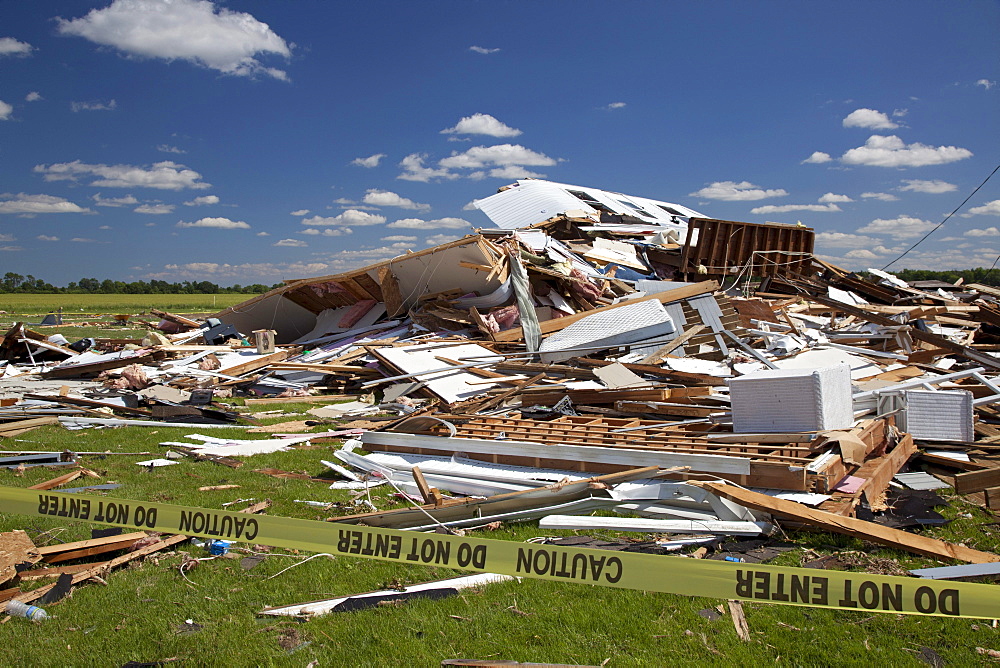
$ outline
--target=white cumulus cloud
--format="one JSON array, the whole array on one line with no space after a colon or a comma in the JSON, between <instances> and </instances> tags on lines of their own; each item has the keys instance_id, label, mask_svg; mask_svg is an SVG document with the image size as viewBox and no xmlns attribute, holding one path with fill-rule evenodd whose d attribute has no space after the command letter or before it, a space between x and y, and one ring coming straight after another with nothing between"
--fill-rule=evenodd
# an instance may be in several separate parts
<instances>
[{"instance_id":1,"label":"white cumulus cloud","mask_svg":"<svg viewBox=\"0 0 1000 668\"><path fill-rule=\"evenodd\" d=\"M873 199L881 201L898 201L899 198L889 193L873 192L863 192L860 196L864 199Z\"/></svg>"},{"instance_id":2,"label":"white cumulus cloud","mask_svg":"<svg viewBox=\"0 0 1000 668\"><path fill-rule=\"evenodd\" d=\"M35 238L42 241L54 242L59 241L59 237L47 235L39 235Z\"/></svg>"},{"instance_id":3,"label":"white cumulus cloud","mask_svg":"<svg viewBox=\"0 0 1000 668\"><path fill-rule=\"evenodd\" d=\"M457 174L455 174L444 168L434 168L426 166L424 162L427 158L426 154L421 154L415 153L406 156L398 165L404 170L397 178L403 180L422 182L428 182L440 179L453 180L461 177Z\"/></svg>"},{"instance_id":4,"label":"white cumulus cloud","mask_svg":"<svg viewBox=\"0 0 1000 668\"><path fill-rule=\"evenodd\" d=\"M828 204L800 204L778 205L767 205L751 209L751 214L761 214L786 213L799 211L816 212L838 212L842 210L833 202Z\"/></svg>"},{"instance_id":5,"label":"white cumulus cloud","mask_svg":"<svg viewBox=\"0 0 1000 668\"><path fill-rule=\"evenodd\" d=\"M149 167L121 165L88 164L78 161L35 166L34 172L44 174L45 181L58 181L62 180L77 181L82 177L91 176L96 177L89 185L97 187L143 187L168 190L197 189L211 188L211 184L200 181L201 174L182 165L168 161L156 163Z\"/></svg>"},{"instance_id":6,"label":"white cumulus cloud","mask_svg":"<svg viewBox=\"0 0 1000 668\"><path fill-rule=\"evenodd\" d=\"M699 190L689 194L689 196L715 200L730 201L754 201L774 197L788 196L788 192L783 189L764 189L747 181L740 182L726 181L720 182L714 182Z\"/></svg>"},{"instance_id":7,"label":"white cumulus cloud","mask_svg":"<svg viewBox=\"0 0 1000 668\"><path fill-rule=\"evenodd\" d=\"M175 209L174 205L158 203L151 204L143 204L134 209L134 212L144 214L162 215L171 213Z\"/></svg>"},{"instance_id":8,"label":"white cumulus cloud","mask_svg":"<svg viewBox=\"0 0 1000 668\"><path fill-rule=\"evenodd\" d=\"M488 48L474 45L469 47L469 50L476 53L487 55L499 52L502 49L498 48Z\"/></svg>"},{"instance_id":9,"label":"white cumulus cloud","mask_svg":"<svg viewBox=\"0 0 1000 668\"><path fill-rule=\"evenodd\" d=\"M187 151L175 146L164 144L156 146L156 150L166 153L177 154L185 154Z\"/></svg>"},{"instance_id":10,"label":"white cumulus cloud","mask_svg":"<svg viewBox=\"0 0 1000 668\"><path fill-rule=\"evenodd\" d=\"M129 195L119 198L103 198L99 192L91 196L97 206L110 207L116 208L119 207L135 205L140 202L133 196Z\"/></svg>"},{"instance_id":11,"label":"white cumulus cloud","mask_svg":"<svg viewBox=\"0 0 1000 668\"><path fill-rule=\"evenodd\" d=\"M842 120L843 127L854 127L872 129L894 129L900 126L890 120L886 113L871 109L865 108L861 108L852 112Z\"/></svg>"},{"instance_id":12,"label":"white cumulus cloud","mask_svg":"<svg viewBox=\"0 0 1000 668\"><path fill-rule=\"evenodd\" d=\"M4 37L0 39L0 56L27 56L32 52L33 48L30 44L20 41L12 37Z\"/></svg>"},{"instance_id":13,"label":"white cumulus cloud","mask_svg":"<svg viewBox=\"0 0 1000 668\"><path fill-rule=\"evenodd\" d=\"M198 206L219 204L220 198L215 195L198 196L190 201L184 202L184 206Z\"/></svg>"},{"instance_id":14,"label":"white cumulus cloud","mask_svg":"<svg viewBox=\"0 0 1000 668\"><path fill-rule=\"evenodd\" d=\"M362 157L356 158L350 163L353 165L360 166L366 168L372 168L377 167L382 159L386 157L386 154L382 153L378 153L367 157Z\"/></svg>"},{"instance_id":15,"label":"white cumulus cloud","mask_svg":"<svg viewBox=\"0 0 1000 668\"><path fill-rule=\"evenodd\" d=\"M460 153L454 152L450 156L439 161L439 166L448 169L462 168L469 169L479 169L497 166L551 166L556 164L556 160L541 153L531 150L520 145L502 144L491 146L477 146Z\"/></svg>"},{"instance_id":16,"label":"white cumulus cloud","mask_svg":"<svg viewBox=\"0 0 1000 668\"><path fill-rule=\"evenodd\" d=\"M897 188L901 191L908 191L933 194L939 194L956 191L958 186L941 180L921 180L913 179L911 180L903 180L904 185Z\"/></svg>"},{"instance_id":17,"label":"white cumulus cloud","mask_svg":"<svg viewBox=\"0 0 1000 668\"><path fill-rule=\"evenodd\" d=\"M38 101L42 99L41 94L36 91L30 91L25 97L25 101L30 102Z\"/></svg>"},{"instance_id":18,"label":"white cumulus cloud","mask_svg":"<svg viewBox=\"0 0 1000 668\"><path fill-rule=\"evenodd\" d=\"M627 106L627 103L618 101L620 102L614 102L606 105L605 109L612 110L623 108Z\"/></svg>"},{"instance_id":19,"label":"white cumulus cloud","mask_svg":"<svg viewBox=\"0 0 1000 668\"><path fill-rule=\"evenodd\" d=\"M114 0L108 7L92 10L83 17L70 20L58 19L58 31L65 35L79 36L101 45L113 47L131 56L186 61L230 75L251 76L262 74L283 80L288 79L285 71L265 66L256 57L260 55L275 55L288 59L291 55L290 46L266 24L247 13L232 11L207 0Z\"/></svg>"},{"instance_id":20,"label":"white cumulus cloud","mask_svg":"<svg viewBox=\"0 0 1000 668\"><path fill-rule=\"evenodd\" d=\"M330 217L315 216L302 220L303 225L315 227L318 226L365 226L380 225L386 222L386 218L382 215L372 214L365 211L354 209L349 209L336 216Z\"/></svg>"},{"instance_id":21,"label":"white cumulus cloud","mask_svg":"<svg viewBox=\"0 0 1000 668\"><path fill-rule=\"evenodd\" d=\"M462 229L471 228L471 223L461 218L448 217L438 219L425 221L421 219L413 218L408 218L395 221L387 225L388 228L401 229Z\"/></svg>"},{"instance_id":22,"label":"white cumulus cloud","mask_svg":"<svg viewBox=\"0 0 1000 668\"><path fill-rule=\"evenodd\" d=\"M290 215L299 217L304 216L310 213L310 209L301 209L294 211L290 212Z\"/></svg>"},{"instance_id":23,"label":"white cumulus cloud","mask_svg":"<svg viewBox=\"0 0 1000 668\"><path fill-rule=\"evenodd\" d=\"M22 214L63 213L91 213L90 209L85 208L63 198L49 195L30 195L23 193L14 194L7 193L0 195L0 213Z\"/></svg>"},{"instance_id":24,"label":"white cumulus cloud","mask_svg":"<svg viewBox=\"0 0 1000 668\"><path fill-rule=\"evenodd\" d=\"M915 167L946 164L971 157L973 153L967 149L953 146L943 146L937 147L916 143L908 145L895 135L886 136L872 135L866 142L864 146L851 149L845 152L840 159L844 164L886 167Z\"/></svg>"},{"instance_id":25,"label":"white cumulus cloud","mask_svg":"<svg viewBox=\"0 0 1000 668\"><path fill-rule=\"evenodd\" d=\"M996 215L1000 216L1000 199L996 200L993 200L981 206L971 208L963 217L968 217L972 215Z\"/></svg>"},{"instance_id":26,"label":"white cumulus cloud","mask_svg":"<svg viewBox=\"0 0 1000 668\"><path fill-rule=\"evenodd\" d=\"M193 222L187 222L181 221L177 223L177 227L184 228L204 228L227 229L250 229L250 225L243 221L234 221L224 217L206 217Z\"/></svg>"},{"instance_id":27,"label":"white cumulus cloud","mask_svg":"<svg viewBox=\"0 0 1000 668\"><path fill-rule=\"evenodd\" d=\"M368 189L363 199L364 203L375 206L386 206L421 211L427 211L431 209L430 205L416 202L390 191L375 189Z\"/></svg>"},{"instance_id":28,"label":"white cumulus cloud","mask_svg":"<svg viewBox=\"0 0 1000 668\"><path fill-rule=\"evenodd\" d=\"M282 239L271 245L278 247L308 247L308 243L304 241L295 239L287 239Z\"/></svg>"},{"instance_id":29,"label":"white cumulus cloud","mask_svg":"<svg viewBox=\"0 0 1000 668\"><path fill-rule=\"evenodd\" d=\"M871 248L879 242L874 238L869 236L838 232L820 232L815 235L816 246L824 248L848 248L852 249L865 248Z\"/></svg>"},{"instance_id":30,"label":"white cumulus cloud","mask_svg":"<svg viewBox=\"0 0 1000 668\"><path fill-rule=\"evenodd\" d=\"M846 195L841 195L828 192L817 200L821 203L840 203L853 202L853 199Z\"/></svg>"},{"instance_id":31,"label":"white cumulus cloud","mask_svg":"<svg viewBox=\"0 0 1000 668\"><path fill-rule=\"evenodd\" d=\"M983 229L973 229L967 230L964 234L964 236L971 237L991 237L1000 240L1000 230L994 226Z\"/></svg>"},{"instance_id":32,"label":"white cumulus cloud","mask_svg":"<svg viewBox=\"0 0 1000 668\"><path fill-rule=\"evenodd\" d=\"M853 259L875 259L879 257L877 254L867 249L858 249L850 251L845 254L845 257Z\"/></svg>"},{"instance_id":33,"label":"white cumulus cloud","mask_svg":"<svg viewBox=\"0 0 1000 668\"><path fill-rule=\"evenodd\" d=\"M830 162L833 158L827 153L819 151L814 151L809 157L802 161L802 164L821 164Z\"/></svg>"},{"instance_id":34,"label":"white cumulus cloud","mask_svg":"<svg viewBox=\"0 0 1000 668\"><path fill-rule=\"evenodd\" d=\"M900 215L893 219L874 219L871 223L855 230L860 233L869 234L886 235L898 240L918 237L935 227L935 223L906 215Z\"/></svg>"},{"instance_id":35,"label":"white cumulus cloud","mask_svg":"<svg viewBox=\"0 0 1000 668\"><path fill-rule=\"evenodd\" d=\"M9 120L13 111L13 106L1 100L0 101L0 120Z\"/></svg>"},{"instance_id":36,"label":"white cumulus cloud","mask_svg":"<svg viewBox=\"0 0 1000 668\"><path fill-rule=\"evenodd\" d=\"M430 247L441 245L462 238L460 236L445 234L431 235L425 239L425 244Z\"/></svg>"},{"instance_id":37,"label":"white cumulus cloud","mask_svg":"<svg viewBox=\"0 0 1000 668\"><path fill-rule=\"evenodd\" d=\"M301 231L301 234L308 235L335 236L342 236L352 234L353 230L347 227L328 227L323 229L309 228Z\"/></svg>"},{"instance_id":38,"label":"white cumulus cloud","mask_svg":"<svg viewBox=\"0 0 1000 668\"><path fill-rule=\"evenodd\" d=\"M994 81L987 79L981 79L976 81L976 85L984 87L984 89L989 90L996 85L996 81Z\"/></svg>"},{"instance_id":39,"label":"white cumulus cloud","mask_svg":"<svg viewBox=\"0 0 1000 668\"><path fill-rule=\"evenodd\" d=\"M470 116L461 118L459 122L453 127L442 130L440 134L476 134L497 137L513 137L521 135L522 131L508 126L489 114L477 113Z\"/></svg>"}]
</instances>

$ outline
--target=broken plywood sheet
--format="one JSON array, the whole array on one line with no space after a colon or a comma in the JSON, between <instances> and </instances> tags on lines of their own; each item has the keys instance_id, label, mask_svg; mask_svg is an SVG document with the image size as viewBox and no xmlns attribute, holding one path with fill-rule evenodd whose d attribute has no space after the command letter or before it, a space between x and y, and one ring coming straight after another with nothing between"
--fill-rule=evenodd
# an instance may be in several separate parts
<instances>
[{"instance_id":1,"label":"broken plywood sheet","mask_svg":"<svg viewBox=\"0 0 1000 668\"><path fill-rule=\"evenodd\" d=\"M34 544L25 532L20 529L15 531L0 533L0 585L16 576L16 565L26 562L33 563L41 559Z\"/></svg>"},{"instance_id":2,"label":"broken plywood sheet","mask_svg":"<svg viewBox=\"0 0 1000 668\"><path fill-rule=\"evenodd\" d=\"M384 348L374 351L375 355L392 366L407 374L418 374L420 380L426 383L426 388L447 403L453 403L469 399L482 393L497 383L483 383L481 377L464 369L436 371L449 366L440 359L443 357L463 363L478 362L487 367L490 361L502 361L503 357L479 345L471 344L443 347L439 343L392 348Z\"/></svg>"}]
</instances>

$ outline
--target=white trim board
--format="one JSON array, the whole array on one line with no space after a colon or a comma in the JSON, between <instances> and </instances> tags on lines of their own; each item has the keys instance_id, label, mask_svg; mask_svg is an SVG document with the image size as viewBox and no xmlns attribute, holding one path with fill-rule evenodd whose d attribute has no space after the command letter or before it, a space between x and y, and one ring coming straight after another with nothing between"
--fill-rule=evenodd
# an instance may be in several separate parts
<instances>
[{"instance_id":1,"label":"white trim board","mask_svg":"<svg viewBox=\"0 0 1000 668\"><path fill-rule=\"evenodd\" d=\"M495 440L468 438L455 438L386 432L367 432L360 438L365 445L381 445L416 448L449 452L465 452L481 454L516 456L590 463L614 464L637 468L652 466L666 468L687 466L698 472L750 475L750 459L718 455L669 452L660 450L641 450L611 447L572 445L558 443L546 444L509 440Z\"/></svg>"}]
</instances>

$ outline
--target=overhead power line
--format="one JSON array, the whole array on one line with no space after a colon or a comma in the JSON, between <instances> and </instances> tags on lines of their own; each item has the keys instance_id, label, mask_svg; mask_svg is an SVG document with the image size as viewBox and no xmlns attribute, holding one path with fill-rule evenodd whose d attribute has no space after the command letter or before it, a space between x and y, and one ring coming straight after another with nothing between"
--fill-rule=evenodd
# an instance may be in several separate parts
<instances>
[{"instance_id":1,"label":"overhead power line","mask_svg":"<svg viewBox=\"0 0 1000 668\"><path fill-rule=\"evenodd\" d=\"M990 179L1000 168L1000 163L997 166L976 189L971 192L964 200L935 227L926 234L909 248L896 258L887 264L882 269L883 271L887 269L905 256L924 241L932 234L939 229L977 193Z\"/></svg>"}]
</instances>

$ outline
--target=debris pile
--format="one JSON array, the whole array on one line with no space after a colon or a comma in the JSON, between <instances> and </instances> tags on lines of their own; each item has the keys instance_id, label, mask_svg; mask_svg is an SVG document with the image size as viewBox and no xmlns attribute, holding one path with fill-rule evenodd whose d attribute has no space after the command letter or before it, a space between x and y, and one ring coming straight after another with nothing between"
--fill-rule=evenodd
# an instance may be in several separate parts
<instances>
[{"instance_id":1,"label":"debris pile","mask_svg":"<svg viewBox=\"0 0 1000 668\"><path fill-rule=\"evenodd\" d=\"M285 427L286 433L323 425L328 431L238 441L192 434L193 443L164 442L169 451L239 467L241 458L317 440L344 444L321 464L344 479L332 487L360 490L387 484L412 501L406 507L336 514L329 521L424 531L454 532L534 519L543 528L626 531L671 536L656 541L660 551L684 551L709 546L723 559L726 537L769 537L780 523L842 533L948 562L991 563L1000 556L905 531L882 520L907 491L949 486L993 512L1000 508L1000 356L1000 290L983 285L909 284L879 270L852 273L814 257L812 228L713 220L679 205L527 179L476 203L498 227L347 273L297 280L200 321L165 312L143 340L61 342L19 323L0 339L0 422L0 438L56 421L68 429L117 426L255 427L222 397L242 398L246 406L313 401L312 421ZM1 465L32 466L25 453ZM304 475L269 469L260 472L280 477ZM339 599L316 609L346 605Z\"/></svg>"}]
</instances>

